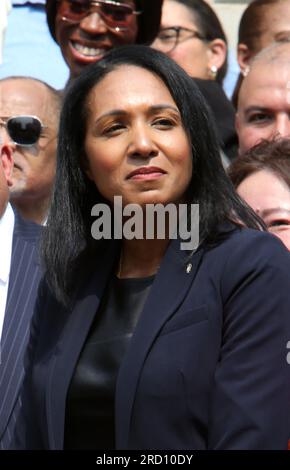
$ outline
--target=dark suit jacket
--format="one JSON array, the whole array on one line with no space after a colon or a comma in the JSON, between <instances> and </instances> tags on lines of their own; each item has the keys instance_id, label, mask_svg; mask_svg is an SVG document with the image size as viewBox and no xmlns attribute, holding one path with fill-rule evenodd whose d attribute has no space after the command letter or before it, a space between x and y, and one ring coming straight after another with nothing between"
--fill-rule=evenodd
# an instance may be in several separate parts
<instances>
[{"instance_id":1,"label":"dark suit jacket","mask_svg":"<svg viewBox=\"0 0 290 470\"><path fill-rule=\"evenodd\" d=\"M230 230L226 237L214 247L202 247L188 259L188 254L179 250L179 240L172 241L163 259L119 372L116 389L115 412L117 449L286 449L290 431L290 368L286 360L286 344L290 337L290 255L278 239L269 234L247 229ZM115 251L110 245L95 262L96 270L89 283L79 291L71 309L62 308L43 284L37 301L27 362L28 369L23 392L23 405L13 448L24 449L63 449L66 396L78 357L97 311L103 291L115 261Z\"/></svg>"},{"instance_id":2,"label":"dark suit jacket","mask_svg":"<svg viewBox=\"0 0 290 470\"><path fill-rule=\"evenodd\" d=\"M19 215L15 213L15 223L13 237L10 277L1 343L0 386L0 449L7 448L11 440L19 405L17 401L24 374L23 358L29 336L29 327L40 277L40 269L36 245L39 238L41 227L33 223L24 221Z\"/></svg>"}]
</instances>

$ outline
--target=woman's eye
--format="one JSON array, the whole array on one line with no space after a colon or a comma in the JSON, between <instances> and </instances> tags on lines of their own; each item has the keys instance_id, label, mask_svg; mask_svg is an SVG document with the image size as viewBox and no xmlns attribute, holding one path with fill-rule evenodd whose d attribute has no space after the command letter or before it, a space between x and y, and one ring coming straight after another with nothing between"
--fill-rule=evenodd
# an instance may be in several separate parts
<instances>
[{"instance_id":1,"label":"woman's eye","mask_svg":"<svg viewBox=\"0 0 290 470\"><path fill-rule=\"evenodd\" d=\"M267 222L268 229L282 226L288 226L290 225L290 221L286 219L277 219L272 221L268 223Z\"/></svg>"},{"instance_id":2,"label":"woman's eye","mask_svg":"<svg viewBox=\"0 0 290 470\"><path fill-rule=\"evenodd\" d=\"M120 123L116 123L116 124L111 125L108 127L104 129L104 134L107 135L113 134L118 132L125 128L125 125Z\"/></svg>"},{"instance_id":3,"label":"woman's eye","mask_svg":"<svg viewBox=\"0 0 290 470\"><path fill-rule=\"evenodd\" d=\"M172 40L176 38L176 34L175 31L164 31L159 33L158 38L163 41L168 41Z\"/></svg>"},{"instance_id":4,"label":"woman's eye","mask_svg":"<svg viewBox=\"0 0 290 470\"><path fill-rule=\"evenodd\" d=\"M166 118L161 118L154 121L153 125L163 128L170 128L174 126L174 122L170 119Z\"/></svg>"}]
</instances>

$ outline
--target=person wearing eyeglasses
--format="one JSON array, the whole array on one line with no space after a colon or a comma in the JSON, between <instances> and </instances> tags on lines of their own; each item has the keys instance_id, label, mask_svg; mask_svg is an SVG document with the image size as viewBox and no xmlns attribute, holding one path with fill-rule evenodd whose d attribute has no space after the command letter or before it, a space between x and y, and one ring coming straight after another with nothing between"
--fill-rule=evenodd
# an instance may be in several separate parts
<instances>
[{"instance_id":1,"label":"person wearing eyeglasses","mask_svg":"<svg viewBox=\"0 0 290 470\"><path fill-rule=\"evenodd\" d=\"M158 32L161 14L162 0L102 0L98 1L92 0L46 0L46 8L48 25L52 36L59 45L63 56L70 70L70 77L75 77L88 65L99 60L110 50L118 46L135 43L151 43Z\"/></svg>"},{"instance_id":2,"label":"person wearing eyeglasses","mask_svg":"<svg viewBox=\"0 0 290 470\"><path fill-rule=\"evenodd\" d=\"M40 226L23 220L16 211L13 211L9 202L9 188L12 184L13 154L15 150L15 144L4 142L0 131L0 450L7 449L12 438L17 415L21 406L18 397L24 374L23 358L29 335L29 326L34 304L40 276L40 267L37 255L37 245L40 234Z\"/></svg>"},{"instance_id":3,"label":"person wearing eyeglasses","mask_svg":"<svg viewBox=\"0 0 290 470\"><path fill-rule=\"evenodd\" d=\"M14 153L14 165L10 195L11 202L23 218L42 225L47 218L55 172L56 160L56 151L59 117L61 105L61 94L43 82L23 77L15 78L0 79L0 128L7 142L13 142L16 146Z\"/></svg>"},{"instance_id":4,"label":"person wearing eyeglasses","mask_svg":"<svg viewBox=\"0 0 290 470\"><path fill-rule=\"evenodd\" d=\"M158 35L153 43L153 47L167 54L174 60L192 77L204 79L216 80L221 84L226 73L227 67L227 40L221 24L213 9L204 0L165 0L163 6L162 11L161 26Z\"/></svg>"},{"instance_id":5,"label":"person wearing eyeglasses","mask_svg":"<svg viewBox=\"0 0 290 470\"><path fill-rule=\"evenodd\" d=\"M234 122L235 113L232 105L225 94L222 86L227 70L227 39L220 22L214 10L203 0L165 0L162 9L161 27L152 47L164 52L179 64L195 81L210 107L214 115L222 151L226 156L226 160L236 158L238 144Z\"/></svg>"}]
</instances>

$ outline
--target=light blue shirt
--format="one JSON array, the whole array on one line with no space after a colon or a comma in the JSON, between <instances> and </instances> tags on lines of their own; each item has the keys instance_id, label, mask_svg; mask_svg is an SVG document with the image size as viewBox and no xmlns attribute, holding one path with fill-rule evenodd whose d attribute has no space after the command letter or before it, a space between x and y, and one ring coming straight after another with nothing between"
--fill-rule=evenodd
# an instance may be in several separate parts
<instances>
[{"instance_id":1,"label":"light blue shirt","mask_svg":"<svg viewBox=\"0 0 290 470\"><path fill-rule=\"evenodd\" d=\"M240 71L240 70L235 54L233 50L229 48L228 55L228 70L223 82L223 87L225 92L229 99L231 99Z\"/></svg>"},{"instance_id":2,"label":"light blue shirt","mask_svg":"<svg viewBox=\"0 0 290 470\"><path fill-rule=\"evenodd\" d=\"M13 0L13 7L8 18L8 25L5 38L3 54L3 62L0 66L0 78L4 78L10 76L27 76L40 79L46 82L57 89L62 89L67 81L69 74L69 70L65 63L59 48L51 36L49 32L46 20L45 6L45 0Z\"/></svg>"},{"instance_id":3,"label":"light blue shirt","mask_svg":"<svg viewBox=\"0 0 290 470\"><path fill-rule=\"evenodd\" d=\"M45 5L46 1L47 0L12 0L12 5L19 5L36 4L40 4Z\"/></svg>"}]
</instances>

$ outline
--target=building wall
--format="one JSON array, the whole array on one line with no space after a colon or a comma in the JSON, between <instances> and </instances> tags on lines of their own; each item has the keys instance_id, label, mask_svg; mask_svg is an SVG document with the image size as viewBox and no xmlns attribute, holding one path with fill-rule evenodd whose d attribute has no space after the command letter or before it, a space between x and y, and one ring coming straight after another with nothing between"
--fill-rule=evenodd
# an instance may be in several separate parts
<instances>
[{"instance_id":1,"label":"building wall","mask_svg":"<svg viewBox=\"0 0 290 470\"><path fill-rule=\"evenodd\" d=\"M222 23L228 39L230 47L234 50L236 50L238 31L239 22L242 14L245 9L250 2L250 0L207 0L214 8L218 15Z\"/></svg>"}]
</instances>

